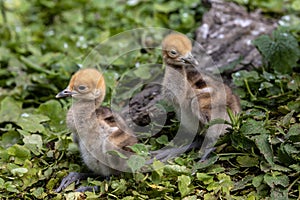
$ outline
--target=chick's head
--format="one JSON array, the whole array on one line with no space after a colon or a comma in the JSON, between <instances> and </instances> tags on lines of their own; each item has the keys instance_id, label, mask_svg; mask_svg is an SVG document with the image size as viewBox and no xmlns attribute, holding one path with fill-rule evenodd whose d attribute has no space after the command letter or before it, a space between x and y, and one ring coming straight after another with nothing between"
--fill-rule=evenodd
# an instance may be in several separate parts
<instances>
[{"instance_id":1,"label":"chick's head","mask_svg":"<svg viewBox=\"0 0 300 200\"><path fill-rule=\"evenodd\" d=\"M177 65L184 65L188 63L193 65L197 65L198 63L191 53L192 51L192 44L189 38L182 34L176 33L171 33L165 37L162 43L162 52L164 61L166 64Z\"/></svg>"},{"instance_id":2,"label":"chick's head","mask_svg":"<svg viewBox=\"0 0 300 200\"><path fill-rule=\"evenodd\" d=\"M98 70L90 68L86 68L88 69L83 69L76 72L72 77L67 88L56 95L56 98L68 97L72 97L76 99L88 100L92 100L99 99L103 100L105 95L105 83L104 78L100 72Z\"/></svg>"}]
</instances>

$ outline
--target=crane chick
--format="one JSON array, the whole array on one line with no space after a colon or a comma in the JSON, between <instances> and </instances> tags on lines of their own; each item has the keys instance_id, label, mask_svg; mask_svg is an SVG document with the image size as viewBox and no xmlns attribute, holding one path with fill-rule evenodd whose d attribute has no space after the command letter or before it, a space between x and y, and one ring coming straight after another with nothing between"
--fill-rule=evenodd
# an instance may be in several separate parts
<instances>
[{"instance_id":1,"label":"crane chick","mask_svg":"<svg viewBox=\"0 0 300 200\"><path fill-rule=\"evenodd\" d=\"M56 98L69 97L73 97L74 101L67 115L67 127L73 132L74 140L78 145L83 161L86 165L93 173L106 177L113 174L117 174L121 171L126 171L128 167L126 164L126 160L108 153L110 151L118 151L125 155L131 155L128 147L138 142L136 138L127 128L125 124L122 123L122 119L115 120L116 115L114 115L110 109L106 107L100 106L104 99L106 88L104 79L101 73L95 69L88 68L86 69L82 69L75 73L72 77L67 88L56 95ZM60 185L55 192L59 192L65 188L73 182L77 181L91 174L82 174L73 172L63 179Z\"/></svg>"},{"instance_id":2,"label":"crane chick","mask_svg":"<svg viewBox=\"0 0 300 200\"><path fill-rule=\"evenodd\" d=\"M235 114L241 111L239 99L226 84L204 71L198 67L199 63L192 55L192 43L185 35L177 33L172 33L167 35L162 42L162 53L165 70L163 81L163 94L165 99L172 102L180 116L180 120L183 126L190 132L191 127L195 127L195 120L202 127L209 122L215 119L222 119L228 121L230 120L227 112L227 108L230 108ZM205 159L214 145L218 137L226 132L227 124L216 124L209 127L207 131L200 151ZM173 150L177 153L182 153L177 151Z\"/></svg>"}]
</instances>

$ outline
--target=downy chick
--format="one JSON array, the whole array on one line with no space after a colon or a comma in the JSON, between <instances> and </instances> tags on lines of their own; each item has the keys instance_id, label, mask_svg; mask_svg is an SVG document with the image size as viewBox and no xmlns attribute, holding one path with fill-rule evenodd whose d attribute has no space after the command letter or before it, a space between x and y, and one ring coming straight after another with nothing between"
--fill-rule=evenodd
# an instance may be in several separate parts
<instances>
[{"instance_id":1,"label":"downy chick","mask_svg":"<svg viewBox=\"0 0 300 200\"><path fill-rule=\"evenodd\" d=\"M130 152L128 147L136 143L137 139L126 127L121 118L114 114L112 112L109 108L100 106L104 99L105 95L105 82L101 73L95 69L88 68L80 70L73 75L67 88L61 92L57 94L56 98L69 97L73 97L74 101L67 115L67 125L74 135L74 141L78 144L82 159L88 168L95 174L107 177L113 174L117 174L121 171L127 171L126 160L108 153L110 151L118 151L125 155L129 156ZM73 182L77 181L91 175L86 173L86 175L73 172L63 179L60 185L56 190L57 193L62 190ZM118 119L114 120L116 116Z\"/></svg>"},{"instance_id":2,"label":"downy chick","mask_svg":"<svg viewBox=\"0 0 300 200\"><path fill-rule=\"evenodd\" d=\"M162 84L164 88L163 91L164 98L173 103L176 109L180 114L180 120L183 126L189 131L195 132L195 129L191 130L192 127L197 127L195 124L199 122L200 128L212 120L220 118L228 121L230 120L227 112L227 108L230 108L235 114L241 111L239 98L233 94L231 89L226 85L211 75L208 74L198 67L197 68L198 62L192 55L192 43L184 34L172 33L165 37L162 43L162 51L163 61L165 65L165 72L163 82ZM206 132L204 141L200 150L204 159L212 149L218 137L226 132L228 125L222 124L216 124L211 126L210 126Z\"/></svg>"}]
</instances>

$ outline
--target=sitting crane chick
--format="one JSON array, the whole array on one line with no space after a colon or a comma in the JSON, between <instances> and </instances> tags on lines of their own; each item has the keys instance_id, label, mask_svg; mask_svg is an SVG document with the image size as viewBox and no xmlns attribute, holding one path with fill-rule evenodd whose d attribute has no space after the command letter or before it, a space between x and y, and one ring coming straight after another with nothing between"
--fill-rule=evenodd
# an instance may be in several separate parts
<instances>
[{"instance_id":1,"label":"sitting crane chick","mask_svg":"<svg viewBox=\"0 0 300 200\"><path fill-rule=\"evenodd\" d=\"M180 120L183 126L189 131L195 132L191 127L199 127L194 125L198 122L201 127L214 119L222 119L228 121L230 120L227 112L227 108L230 108L235 114L241 111L239 98L233 94L231 89L226 85L215 77L200 69L198 61L192 56L192 43L185 35L177 33L171 33L165 37L162 43L162 54L165 67L165 72L163 82L163 97L172 102L177 112L180 113ZM201 160L205 159L212 150L217 139L220 135L225 133L228 125L222 124L216 124L211 126L210 126L206 132L200 151L203 155ZM178 154L182 153L179 147L177 151L175 147L173 154ZM168 153L167 158L172 154Z\"/></svg>"},{"instance_id":2,"label":"sitting crane chick","mask_svg":"<svg viewBox=\"0 0 300 200\"><path fill-rule=\"evenodd\" d=\"M67 88L61 92L57 94L56 98L69 97L73 97L74 101L67 115L67 125L74 135L74 141L78 144L82 159L88 168L97 175L100 175L104 177L119 173L119 171L128 171L127 169L126 160L108 153L110 151L118 151L127 156L131 155L128 147L136 143L137 139L130 131L126 129L126 125L122 123L122 119L113 114L109 108L100 106L104 99L106 86L104 79L101 73L95 69L88 68L80 70L73 75ZM92 174L85 174L72 172L66 177L62 181L56 192L59 192L65 188L73 182L86 178ZM84 191L92 189L87 187L88 188L82 188L76 191ZM119 118L115 121L115 117Z\"/></svg>"}]
</instances>

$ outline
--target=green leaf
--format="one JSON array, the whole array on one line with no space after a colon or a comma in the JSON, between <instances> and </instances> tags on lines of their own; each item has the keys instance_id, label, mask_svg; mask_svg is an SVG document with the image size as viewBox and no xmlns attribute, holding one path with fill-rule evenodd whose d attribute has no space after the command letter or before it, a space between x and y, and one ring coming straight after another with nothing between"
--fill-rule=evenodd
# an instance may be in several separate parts
<instances>
[{"instance_id":1,"label":"green leaf","mask_svg":"<svg viewBox=\"0 0 300 200\"><path fill-rule=\"evenodd\" d=\"M40 199L44 199L47 195L48 194L44 192L44 188L42 187L37 187L39 188L35 188L32 194L37 198Z\"/></svg>"},{"instance_id":2,"label":"green leaf","mask_svg":"<svg viewBox=\"0 0 300 200\"><path fill-rule=\"evenodd\" d=\"M245 135L252 135L268 133L269 131L264 128L264 121L257 121L253 119L247 119L247 120L241 127L240 131Z\"/></svg>"},{"instance_id":3,"label":"green leaf","mask_svg":"<svg viewBox=\"0 0 300 200\"><path fill-rule=\"evenodd\" d=\"M223 173L221 173L217 175L218 181L213 182L207 186L207 190L210 191L214 191L214 193L218 193L220 191L227 196L231 195L230 194L230 192L234 185L229 176Z\"/></svg>"},{"instance_id":4,"label":"green leaf","mask_svg":"<svg viewBox=\"0 0 300 200\"><path fill-rule=\"evenodd\" d=\"M160 144L167 145L169 143L168 138L166 135L163 135L159 137L155 140Z\"/></svg>"},{"instance_id":5,"label":"green leaf","mask_svg":"<svg viewBox=\"0 0 300 200\"><path fill-rule=\"evenodd\" d=\"M244 70L242 70L237 72L233 74L232 75L234 84L237 86L244 86L245 82L245 80L252 81L256 81L260 79L259 76L258 72L254 71L249 71L251 72Z\"/></svg>"},{"instance_id":6,"label":"green leaf","mask_svg":"<svg viewBox=\"0 0 300 200\"><path fill-rule=\"evenodd\" d=\"M14 183L10 181L6 182L5 181L4 187L8 192L19 193L21 192L17 189L16 185L14 185Z\"/></svg>"},{"instance_id":7,"label":"green leaf","mask_svg":"<svg viewBox=\"0 0 300 200\"><path fill-rule=\"evenodd\" d=\"M25 136L23 140L24 144L31 144L36 145L40 150L42 147L43 143L42 138L41 136L36 134L33 134L29 136Z\"/></svg>"},{"instance_id":8,"label":"green leaf","mask_svg":"<svg viewBox=\"0 0 300 200\"><path fill-rule=\"evenodd\" d=\"M48 121L49 119L48 117L43 115L37 114L23 113L19 119L18 119L17 123L22 129L32 133L34 133L38 132L43 133L45 130L44 126L40 123Z\"/></svg>"},{"instance_id":9,"label":"green leaf","mask_svg":"<svg viewBox=\"0 0 300 200\"><path fill-rule=\"evenodd\" d=\"M259 175L253 178L252 182L253 186L257 188L258 187L261 185L264 179L264 177L261 173L261 175Z\"/></svg>"},{"instance_id":10,"label":"green leaf","mask_svg":"<svg viewBox=\"0 0 300 200\"><path fill-rule=\"evenodd\" d=\"M150 78L151 78L150 68L149 67L141 66L139 67L135 70L133 72L136 76L142 79L146 80Z\"/></svg>"},{"instance_id":11,"label":"green leaf","mask_svg":"<svg viewBox=\"0 0 300 200\"><path fill-rule=\"evenodd\" d=\"M201 181L206 185L207 185L213 182L214 176L210 175L209 175L206 173L197 173L196 176L199 181Z\"/></svg>"},{"instance_id":12,"label":"green leaf","mask_svg":"<svg viewBox=\"0 0 300 200\"><path fill-rule=\"evenodd\" d=\"M219 158L216 154L215 156L212 156L207 159L203 162L198 162L193 166L193 170L205 169L206 168L210 166L211 166L218 161Z\"/></svg>"},{"instance_id":13,"label":"green leaf","mask_svg":"<svg viewBox=\"0 0 300 200\"><path fill-rule=\"evenodd\" d=\"M238 156L236 160L237 160L237 161L241 166L242 167L253 167L258 166L259 162L257 157L243 156Z\"/></svg>"},{"instance_id":14,"label":"green leaf","mask_svg":"<svg viewBox=\"0 0 300 200\"><path fill-rule=\"evenodd\" d=\"M137 155L132 155L127 161L128 166L131 168L132 172L136 172L137 171L145 165L146 161L144 157Z\"/></svg>"},{"instance_id":15,"label":"green leaf","mask_svg":"<svg viewBox=\"0 0 300 200\"><path fill-rule=\"evenodd\" d=\"M197 200L198 199L196 195L191 195L193 196L187 196L182 199L183 200Z\"/></svg>"},{"instance_id":16,"label":"green leaf","mask_svg":"<svg viewBox=\"0 0 300 200\"><path fill-rule=\"evenodd\" d=\"M294 110L295 112L299 112L300 110L300 100L295 100L297 101L290 101L287 105L288 109L290 110Z\"/></svg>"},{"instance_id":17,"label":"green leaf","mask_svg":"<svg viewBox=\"0 0 300 200\"><path fill-rule=\"evenodd\" d=\"M270 82L271 80L275 80L276 78L276 76L272 73L266 72L268 71L263 71L263 74L262 74L265 79Z\"/></svg>"},{"instance_id":18,"label":"green leaf","mask_svg":"<svg viewBox=\"0 0 300 200\"><path fill-rule=\"evenodd\" d=\"M65 125L66 115L66 110L64 110L59 102L55 100L50 100L40 105L38 109L36 111L37 114L40 114L49 117L50 121L48 122L50 126L51 130L56 132L61 131L66 129L66 123Z\"/></svg>"},{"instance_id":19,"label":"green leaf","mask_svg":"<svg viewBox=\"0 0 300 200\"><path fill-rule=\"evenodd\" d=\"M222 166L220 164L216 164L212 166L209 168L209 173L212 174L218 174L225 171L226 169Z\"/></svg>"},{"instance_id":20,"label":"green leaf","mask_svg":"<svg viewBox=\"0 0 300 200\"><path fill-rule=\"evenodd\" d=\"M161 162L157 160L154 160L153 164L152 165L153 170L154 170L151 175L151 181L155 184L159 184L161 181L163 177L164 167L164 163Z\"/></svg>"},{"instance_id":21,"label":"green leaf","mask_svg":"<svg viewBox=\"0 0 300 200\"><path fill-rule=\"evenodd\" d=\"M227 175L223 173L219 174L218 173L217 177L219 181L219 183L221 187L222 192L226 194L228 197L230 194L230 192L234 186L234 184L231 180L230 176Z\"/></svg>"},{"instance_id":22,"label":"green leaf","mask_svg":"<svg viewBox=\"0 0 300 200\"><path fill-rule=\"evenodd\" d=\"M4 179L0 178L0 189L3 189L4 187L4 183L5 183Z\"/></svg>"},{"instance_id":23,"label":"green leaf","mask_svg":"<svg viewBox=\"0 0 300 200\"><path fill-rule=\"evenodd\" d=\"M237 149L245 151L246 150L250 150L254 148L255 148L255 144L253 140L252 142L252 139L249 139L249 137L245 135L241 132L242 133L235 133L231 135L230 136L232 143L233 147L235 147Z\"/></svg>"},{"instance_id":24,"label":"green leaf","mask_svg":"<svg viewBox=\"0 0 300 200\"><path fill-rule=\"evenodd\" d=\"M254 135L255 141L255 145L256 143L257 147L263 155L264 157L271 166L275 165L274 164L274 157L269 140L269 137L271 137L267 134L263 134L255 136Z\"/></svg>"},{"instance_id":25,"label":"green leaf","mask_svg":"<svg viewBox=\"0 0 300 200\"><path fill-rule=\"evenodd\" d=\"M154 9L160 12L168 13L174 11L178 9L181 5L179 2L173 1L169 1L171 2L163 3L155 3L154 5Z\"/></svg>"},{"instance_id":26,"label":"green leaf","mask_svg":"<svg viewBox=\"0 0 300 200\"><path fill-rule=\"evenodd\" d=\"M121 199L123 200L135 200L135 197L131 196L127 196L123 198Z\"/></svg>"},{"instance_id":27,"label":"green leaf","mask_svg":"<svg viewBox=\"0 0 300 200\"><path fill-rule=\"evenodd\" d=\"M20 116L21 114L21 103L14 100L14 99L10 97L6 97L1 101L0 106L0 123L5 122L16 122Z\"/></svg>"},{"instance_id":28,"label":"green leaf","mask_svg":"<svg viewBox=\"0 0 300 200\"><path fill-rule=\"evenodd\" d=\"M104 79L105 77L105 82L107 87L112 89L115 88L116 84L116 80L119 75L118 74L116 71L112 71L106 70L104 74L103 72Z\"/></svg>"},{"instance_id":29,"label":"green leaf","mask_svg":"<svg viewBox=\"0 0 300 200\"><path fill-rule=\"evenodd\" d=\"M146 146L146 145L140 143L136 143L138 144L135 144L131 146L129 146L129 148L139 155L144 156L148 155L148 150Z\"/></svg>"},{"instance_id":30,"label":"green leaf","mask_svg":"<svg viewBox=\"0 0 300 200\"><path fill-rule=\"evenodd\" d=\"M299 136L300 130L300 124L295 124L291 126L288 132L285 136L285 138L290 140L294 142L300 142L300 134Z\"/></svg>"},{"instance_id":31,"label":"green leaf","mask_svg":"<svg viewBox=\"0 0 300 200\"><path fill-rule=\"evenodd\" d=\"M20 176L24 176L22 175L28 172L28 169L26 168L21 167L19 168L15 168L11 170L11 172L15 177L16 175L22 177Z\"/></svg>"},{"instance_id":32,"label":"green leaf","mask_svg":"<svg viewBox=\"0 0 300 200\"><path fill-rule=\"evenodd\" d=\"M290 165L289 167L294 170L296 171L300 171L300 165L296 164L292 164L294 165Z\"/></svg>"},{"instance_id":33,"label":"green leaf","mask_svg":"<svg viewBox=\"0 0 300 200\"><path fill-rule=\"evenodd\" d=\"M274 85L268 82L262 82L260 85L259 90L261 90L274 87Z\"/></svg>"},{"instance_id":34,"label":"green leaf","mask_svg":"<svg viewBox=\"0 0 300 200\"><path fill-rule=\"evenodd\" d=\"M180 17L182 24L183 22L184 27L189 28L193 28L193 27L195 24L195 20L193 15L188 12L184 11L182 12L180 12Z\"/></svg>"},{"instance_id":35,"label":"green leaf","mask_svg":"<svg viewBox=\"0 0 300 200\"><path fill-rule=\"evenodd\" d=\"M287 88L293 91L297 91L299 89L300 85L300 77L298 76L293 76L292 80L290 80L287 84Z\"/></svg>"},{"instance_id":36,"label":"green leaf","mask_svg":"<svg viewBox=\"0 0 300 200\"><path fill-rule=\"evenodd\" d=\"M272 40L268 35L263 35L257 38L254 42L254 44L262 54L264 59L268 64L271 68L280 73L287 74L292 72L292 67L296 66L298 59L299 61L300 51L299 46L297 40L289 33L279 31L281 30L277 30L272 33Z\"/></svg>"},{"instance_id":37,"label":"green leaf","mask_svg":"<svg viewBox=\"0 0 300 200\"><path fill-rule=\"evenodd\" d=\"M245 175L247 176L241 179L243 180L239 180L237 183L235 180L234 187L232 190L233 191L240 191L244 189L250 185L250 184L253 180L254 176L252 175Z\"/></svg>"},{"instance_id":38,"label":"green leaf","mask_svg":"<svg viewBox=\"0 0 300 200\"><path fill-rule=\"evenodd\" d=\"M294 110L292 111L286 115L284 117L282 121L283 125L284 126L288 126L290 123L292 118L295 111Z\"/></svg>"},{"instance_id":39,"label":"green leaf","mask_svg":"<svg viewBox=\"0 0 300 200\"><path fill-rule=\"evenodd\" d=\"M152 165L154 171L161 177L163 176L164 168L165 165L161 161L155 160Z\"/></svg>"},{"instance_id":40,"label":"green leaf","mask_svg":"<svg viewBox=\"0 0 300 200\"><path fill-rule=\"evenodd\" d=\"M217 197L212 193L207 193L205 194L204 195L204 200L210 200L217 199Z\"/></svg>"},{"instance_id":41,"label":"green leaf","mask_svg":"<svg viewBox=\"0 0 300 200\"><path fill-rule=\"evenodd\" d=\"M288 176L284 175L277 174L273 173L272 175L268 174L264 175L264 182L268 184L271 188L273 188L279 185L285 187L287 187L289 184L289 180Z\"/></svg>"},{"instance_id":42,"label":"green leaf","mask_svg":"<svg viewBox=\"0 0 300 200\"><path fill-rule=\"evenodd\" d=\"M8 154L17 158L19 159L15 160L18 163L23 163L26 159L30 159L31 155L29 150L25 147L17 144L12 146L7 149Z\"/></svg>"},{"instance_id":43,"label":"green leaf","mask_svg":"<svg viewBox=\"0 0 300 200\"><path fill-rule=\"evenodd\" d=\"M183 197L187 195L188 195L191 190L191 188L189 188L189 187L191 183L191 179L190 177L185 175L181 175L180 177L179 175L177 182L178 180L178 188L181 195L181 197Z\"/></svg>"},{"instance_id":44,"label":"green leaf","mask_svg":"<svg viewBox=\"0 0 300 200\"><path fill-rule=\"evenodd\" d=\"M1 138L0 142L0 146L6 149L7 148L19 142L21 138L19 133L15 131L9 131L5 133L4 133Z\"/></svg>"},{"instance_id":45,"label":"green leaf","mask_svg":"<svg viewBox=\"0 0 300 200\"><path fill-rule=\"evenodd\" d=\"M285 147L285 145L287 144L283 143L280 146L279 150L278 148L278 158L283 164L288 165L292 164L294 160L293 159L290 154L287 153Z\"/></svg>"},{"instance_id":46,"label":"green leaf","mask_svg":"<svg viewBox=\"0 0 300 200\"><path fill-rule=\"evenodd\" d=\"M279 159L285 163L286 164L292 164L295 160L299 160L299 156L300 152L296 147L288 143L282 143L280 147L279 155Z\"/></svg>"},{"instance_id":47,"label":"green leaf","mask_svg":"<svg viewBox=\"0 0 300 200\"><path fill-rule=\"evenodd\" d=\"M274 170L284 172L290 172L291 170L287 167L280 165L275 164L272 168L272 170Z\"/></svg>"},{"instance_id":48,"label":"green leaf","mask_svg":"<svg viewBox=\"0 0 300 200\"><path fill-rule=\"evenodd\" d=\"M30 151L36 155L38 155L43 152L42 151L43 141L41 136L36 134L31 134L33 135L25 136L24 137L23 141L25 146L29 149L32 150Z\"/></svg>"},{"instance_id":49,"label":"green leaf","mask_svg":"<svg viewBox=\"0 0 300 200\"><path fill-rule=\"evenodd\" d=\"M7 162L5 163L9 162L10 155L9 154L7 150L8 149L4 149L0 148L0 161L3 162Z\"/></svg>"},{"instance_id":50,"label":"green leaf","mask_svg":"<svg viewBox=\"0 0 300 200\"><path fill-rule=\"evenodd\" d=\"M166 175L167 174L171 176L177 176L175 175L185 174L189 173L187 168L186 166L182 166L174 164L172 165L165 165L164 171Z\"/></svg>"},{"instance_id":51,"label":"green leaf","mask_svg":"<svg viewBox=\"0 0 300 200\"><path fill-rule=\"evenodd\" d=\"M126 181L123 179L118 180L112 181L111 186L113 190L112 193L118 195L119 195L123 193L127 190Z\"/></svg>"},{"instance_id":52,"label":"green leaf","mask_svg":"<svg viewBox=\"0 0 300 200\"><path fill-rule=\"evenodd\" d=\"M271 192L270 198L272 199L281 200L285 200L289 199L288 192L288 190L286 189L277 188L273 188L272 187Z\"/></svg>"},{"instance_id":53,"label":"green leaf","mask_svg":"<svg viewBox=\"0 0 300 200\"><path fill-rule=\"evenodd\" d=\"M108 154L119 157L125 159L127 159L127 156L116 150L111 150L113 151L107 151L107 155Z\"/></svg>"},{"instance_id":54,"label":"green leaf","mask_svg":"<svg viewBox=\"0 0 300 200\"><path fill-rule=\"evenodd\" d=\"M35 61L30 60L30 59L23 56L21 56L20 59L28 68L38 72L44 73L52 75L55 75L55 73L42 67L35 63L33 62Z\"/></svg>"},{"instance_id":55,"label":"green leaf","mask_svg":"<svg viewBox=\"0 0 300 200\"><path fill-rule=\"evenodd\" d=\"M292 8L297 11L300 11L300 0L294 0L292 3Z\"/></svg>"}]
</instances>

